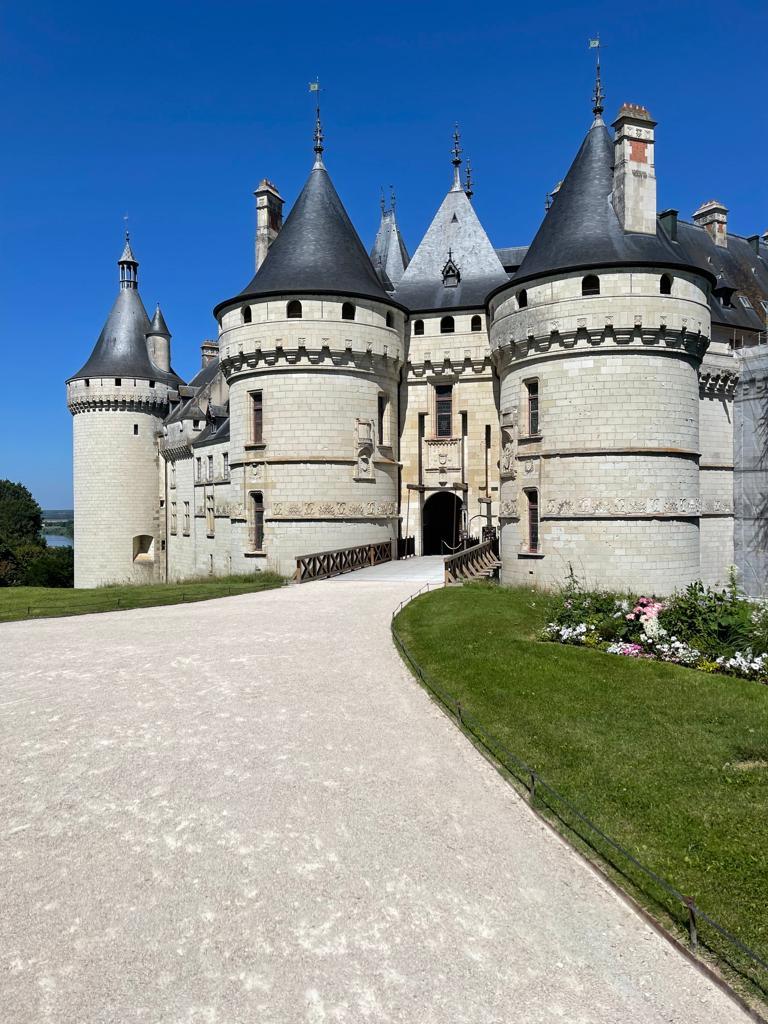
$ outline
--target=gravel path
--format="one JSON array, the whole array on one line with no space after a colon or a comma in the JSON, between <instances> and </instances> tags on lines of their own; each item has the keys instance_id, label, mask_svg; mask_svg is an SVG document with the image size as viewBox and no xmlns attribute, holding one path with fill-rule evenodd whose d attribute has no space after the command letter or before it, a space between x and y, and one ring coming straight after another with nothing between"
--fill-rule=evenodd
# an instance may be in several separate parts
<instances>
[{"instance_id":1,"label":"gravel path","mask_svg":"<svg viewBox=\"0 0 768 1024\"><path fill-rule=\"evenodd\" d=\"M405 1024L608 1022L737 1024L749 1018L640 919L535 817L408 676L389 641L389 611L418 584L394 578L378 581L339 580L191 605L2 625L0 637L0 1020L9 1024L129 1024L258 1024L398 1022Z\"/></svg>"}]
</instances>

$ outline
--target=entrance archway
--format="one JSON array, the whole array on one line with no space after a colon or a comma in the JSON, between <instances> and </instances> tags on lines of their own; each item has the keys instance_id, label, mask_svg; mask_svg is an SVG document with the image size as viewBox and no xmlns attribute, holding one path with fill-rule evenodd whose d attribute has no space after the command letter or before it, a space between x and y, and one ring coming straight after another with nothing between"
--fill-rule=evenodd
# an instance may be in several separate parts
<instances>
[{"instance_id":1,"label":"entrance archway","mask_svg":"<svg viewBox=\"0 0 768 1024\"><path fill-rule=\"evenodd\" d=\"M459 543L462 520L463 501L452 491L440 491L432 494L424 503L422 518L422 554L427 555L449 554Z\"/></svg>"}]
</instances>

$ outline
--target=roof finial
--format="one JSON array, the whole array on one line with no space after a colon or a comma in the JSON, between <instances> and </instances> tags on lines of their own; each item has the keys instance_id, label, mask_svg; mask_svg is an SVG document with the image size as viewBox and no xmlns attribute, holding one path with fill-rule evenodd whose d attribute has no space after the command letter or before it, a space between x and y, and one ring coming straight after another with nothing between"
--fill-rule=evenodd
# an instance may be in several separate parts
<instances>
[{"instance_id":1,"label":"roof finial","mask_svg":"<svg viewBox=\"0 0 768 1024\"><path fill-rule=\"evenodd\" d=\"M593 93L593 112L596 119L602 120L601 116L604 109L603 101L605 100L605 95L602 89L601 77L600 56L601 40L600 42L599 33L597 37L588 41L588 48L597 50L596 59L596 78Z\"/></svg>"},{"instance_id":2,"label":"roof finial","mask_svg":"<svg viewBox=\"0 0 768 1024\"><path fill-rule=\"evenodd\" d=\"M322 157L323 149L323 132L320 114L320 91L319 78L314 81L309 83L309 91L317 93L316 112L316 118L314 136L315 167L323 167Z\"/></svg>"},{"instance_id":3,"label":"roof finial","mask_svg":"<svg viewBox=\"0 0 768 1024\"><path fill-rule=\"evenodd\" d=\"M394 186L390 184L390 208L392 213L394 214L396 205L396 195Z\"/></svg>"},{"instance_id":4,"label":"roof finial","mask_svg":"<svg viewBox=\"0 0 768 1024\"><path fill-rule=\"evenodd\" d=\"M472 197L474 193L471 167L471 163L468 159L466 166L465 173L465 188L464 190L468 198Z\"/></svg>"},{"instance_id":5,"label":"roof finial","mask_svg":"<svg viewBox=\"0 0 768 1024\"><path fill-rule=\"evenodd\" d=\"M458 124L456 122L453 134L453 152L452 161L454 168L454 174L453 191L461 191L460 173L459 169L462 162L461 154L462 152L460 144L460 134Z\"/></svg>"},{"instance_id":6,"label":"roof finial","mask_svg":"<svg viewBox=\"0 0 768 1024\"><path fill-rule=\"evenodd\" d=\"M381 186L380 207L382 215L383 216L385 212L385 195L384 188L385 187Z\"/></svg>"}]
</instances>

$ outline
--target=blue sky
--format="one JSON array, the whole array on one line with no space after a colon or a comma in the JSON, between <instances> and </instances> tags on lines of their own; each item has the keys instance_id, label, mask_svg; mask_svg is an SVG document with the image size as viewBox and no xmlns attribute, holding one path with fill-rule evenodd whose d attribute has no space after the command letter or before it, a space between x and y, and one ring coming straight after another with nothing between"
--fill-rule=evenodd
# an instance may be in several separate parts
<instances>
[{"instance_id":1,"label":"blue sky","mask_svg":"<svg viewBox=\"0 0 768 1024\"><path fill-rule=\"evenodd\" d=\"M253 273L253 189L264 175L275 181L290 206L311 167L313 113L308 81L321 79L327 167L364 243L370 247L377 225L380 186L396 185L400 225L412 253L449 185L452 124L458 120L476 179L475 207L495 246L529 243L542 218L545 194L566 171L589 124L594 65L586 39L601 33L607 118L625 101L645 103L657 121L658 208L674 206L687 218L701 201L715 197L729 205L731 230L750 235L768 227L765 44L768 10L766 2L733 2L557 3L310 3L20 3L4 4L1 26L4 139L0 196L0 311L10 413L0 452L0 475L25 482L45 507L71 507L71 420L65 406L64 380L86 360L113 301L126 212L140 268L140 292L148 309L159 299L172 332L174 368L187 379L199 365L199 342L215 333L212 306L241 289Z\"/></svg>"}]
</instances>

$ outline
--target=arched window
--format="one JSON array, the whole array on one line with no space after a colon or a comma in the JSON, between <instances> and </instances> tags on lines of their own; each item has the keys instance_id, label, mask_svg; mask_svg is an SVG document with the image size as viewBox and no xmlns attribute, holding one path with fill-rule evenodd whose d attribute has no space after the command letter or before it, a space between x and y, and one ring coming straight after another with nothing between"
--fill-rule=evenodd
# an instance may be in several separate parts
<instances>
[{"instance_id":1,"label":"arched window","mask_svg":"<svg viewBox=\"0 0 768 1024\"><path fill-rule=\"evenodd\" d=\"M600 283L599 278L595 275L586 275L582 281L582 296L592 296L600 294Z\"/></svg>"},{"instance_id":2,"label":"arched window","mask_svg":"<svg viewBox=\"0 0 768 1024\"><path fill-rule=\"evenodd\" d=\"M424 320L419 319L414 322L413 327L413 331L414 335L420 336L424 334Z\"/></svg>"},{"instance_id":3,"label":"arched window","mask_svg":"<svg viewBox=\"0 0 768 1024\"><path fill-rule=\"evenodd\" d=\"M355 320L355 307L352 303L346 302L342 304L341 317L344 320L352 321Z\"/></svg>"},{"instance_id":4,"label":"arched window","mask_svg":"<svg viewBox=\"0 0 768 1024\"><path fill-rule=\"evenodd\" d=\"M295 299L287 302L286 314L287 318L302 318L302 305L301 301Z\"/></svg>"},{"instance_id":5,"label":"arched window","mask_svg":"<svg viewBox=\"0 0 768 1024\"><path fill-rule=\"evenodd\" d=\"M672 277L664 273L660 278L659 289L661 295L671 295L672 291Z\"/></svg>"},{"instance_id":6,"label":"arched window","mask_svg":"<svg viewBox=\"0 0 768 1024\"><path fill-rule=\"evenodd\" d=\"M390 310L386 314L386 326L391 329L394 325L394 315Z\"/></svg>"},{"instance_id":7,"label":"arched window","mask_svg":"<svg viewBox=\"0 0 768 1024\"><path fill-rule=\"evenodd\" d=\"M440 330L441 334L454 333L455 328L453 316L444 316L440 322Z\"/></svg>"},{"instance_id":8,"label":"arched window","mask_svg":"<svg viewBox=\"0 0 768 1024\"><path fill-rule=\"evenodd\" d=\"M252 321L252 309L248 306L244 306L241 310L241 319L243 324L250 324Z\"/></svg>"},{"instance_id":9,"label":"arched window","mask_svg":"<svg viewBox=\"0 0 768 1024\"><path fill-rule=\"evenodd\" d=\"M527 307L527 291L523 288L517 295L518 307L523 308Z\"/></svg>"},{"instance_id":10,"label":"arched window","mask_svg":"<svg viewBox=\"0 0 768 1024\"><path fill-rule=\"evenodd\" d=\"M471 331L474 332L480 331L482 326L481 319L480 315L473 315L471 322Z\"/></svg>"}]
</instances>

